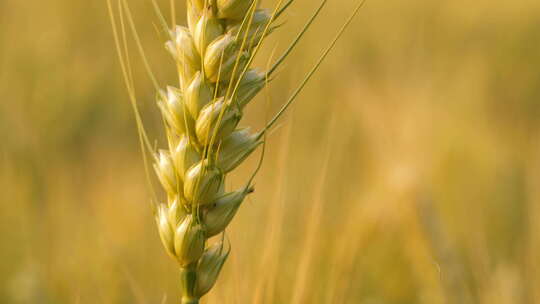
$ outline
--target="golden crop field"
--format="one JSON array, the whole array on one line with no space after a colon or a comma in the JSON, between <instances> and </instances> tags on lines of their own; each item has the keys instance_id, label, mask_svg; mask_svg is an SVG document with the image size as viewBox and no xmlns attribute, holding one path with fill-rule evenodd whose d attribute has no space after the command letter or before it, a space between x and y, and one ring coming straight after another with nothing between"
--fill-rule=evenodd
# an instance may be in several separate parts
<instances>
[{"instance_id":1,"label":"golden crop field","mask_svg":"<svg viewBox=\"0 0 540 304\"><path fill-rule=\"evenodd\" d=\"M201 301L206 304L323 304L540 304L540 0L496 1L368 0L300 95L268 136L262 168L254 181L255 192L246 198L226 232L232 250L215 286ZM12 304L180 303L179 266L165 253L157 230L135 120L119 62L106 0L82 1L60 0L37 1L0 0L0 289L0 303ZM265 89L247 106L241 124L259 131L299 85L357 3L357 0L331 0ZM150 0L127 0L149 64L161 86L177 85L176 66L164 47L165 37ZM152 145L166 147L166 140L155 91L125 18L127 46L139 109ZM279 58L317 7L319 1L296 0L278 21L282 25L267 38L253 65L263 68ZM260 157L260 148L226 179L227 190L239 189L252 174ZM175 0L176 23L186 24L185 0ZM169 23L172 14L168 0L157 0ZM160 197L164 196L150 167L152 182ZM265 0L261 6L273 8L279 0ZM112 0L113 10L119 19L118 0Z\"/></svg>"}]
</instances>

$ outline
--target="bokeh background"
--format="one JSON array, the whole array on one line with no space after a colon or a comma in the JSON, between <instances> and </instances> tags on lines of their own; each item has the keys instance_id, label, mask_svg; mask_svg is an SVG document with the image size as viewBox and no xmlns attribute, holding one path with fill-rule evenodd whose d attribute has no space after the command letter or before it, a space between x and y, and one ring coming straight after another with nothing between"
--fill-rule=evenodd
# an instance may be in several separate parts
<instances>
[{"instance_id":1,"label":"bokeh background","mask_svg":"<svg viewBox=\"0 0 540 304\"><path fill-rule=\"evenodd\" d=\"M245 202L228 232L233 250L222 276L204 303L369 303L489 304L540 303L540 4L539 0L499 1L370 0L270 138L263 167L256 181L256 192ZM133 116L117 59L106 1L51 0L47 1L0 0L0 272L0 303L178 303L178 268L163 252L154 224L147 185ZM299 83L356 2L352 0L333 0L265 92L249 106L244 123L259 129ZM163 38L148 0L130 0L130 7L151 65L161 85L175 84L174 67L163 47ZM131 38L129 45L138 101L148 132L158 145L165 146L152 86ZM316 6L316 1L298 0L283 17L284 25L270 38L256 65L263 67L283 51ZM258 159L255 155L229 180L229 190L239 186L251 173ZM177 0L178 23L184 23L184 2ZM160 0L163 11L170 17L168 1ZM267 8L276 1L264 1Z\"/></svg>"}]
</instances>

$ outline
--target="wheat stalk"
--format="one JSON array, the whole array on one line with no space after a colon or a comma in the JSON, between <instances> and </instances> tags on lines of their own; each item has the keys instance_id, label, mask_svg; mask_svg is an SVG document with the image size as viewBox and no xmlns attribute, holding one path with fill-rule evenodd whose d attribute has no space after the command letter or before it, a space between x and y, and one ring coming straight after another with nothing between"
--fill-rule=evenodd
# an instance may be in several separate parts
<instances>
[{"instance_id":1,"label":"wheat stalk","mask_svg":"<svg viewBox=\"0 0 540 304\"><path fill-rule=\"evenodd\" d=\"M170 30L155 1L151 0L163 27L170 37L165 46L176 63L179 81L179 87L168 86L165 90L160 89L144 53L126 0L119 0L120 19L123 37L123 46L120 41L110 0L107 0L120 61L134 110L143 151L149 150L155 161L154 168L167 197L166 202L156 206L156 221L160 236L167 253L180 264L182 304L196 304L213 287L230 252L230 246L225 244L225 230L246 197L254 191L252 182L260 167L261 163L243 187L231 192L225 192L225 177L238 166L264 142L266 132L271 128L295 99L315 72L363 4L358 5L312 69L292 95L261 132L252 133L249 128L238 128L244 109L267 83L270 76L289 54L321 11L327 0L322 0L315 12L283 55L264 73L250 66L265 38L277 28L275 21L293 2L280 0L273 11L259 9L259 0L187 0L187 27L175 25ZM162 114L168 141L168 148L155 152L150 144L138 112L125 37L123 17L125 13L136 42L154 86L158 89L157 102ZM210 245L208 239L219 235L219 240Z\"/></svg>"}]
</instances>

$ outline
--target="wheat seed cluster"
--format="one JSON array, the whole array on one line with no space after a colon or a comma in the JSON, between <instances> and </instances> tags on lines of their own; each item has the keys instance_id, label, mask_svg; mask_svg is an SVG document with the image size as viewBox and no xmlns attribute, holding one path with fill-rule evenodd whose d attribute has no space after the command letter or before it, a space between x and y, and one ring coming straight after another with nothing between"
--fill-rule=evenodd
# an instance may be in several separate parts
<instances>
[{"instance_id":1,"label":"wheat seed cluster","mask_svg":"<svg viewBox=\"0 0 540 304\"><path fill-rule=\"evenodd\" d=\"M257 0L187 0L188 27L178 25L169 31L171 39L166 43L166 48L176 63L179 81L179 87L170 86L158 93L158 103L165 123L169 149L160 150L154 168L167 196L167 202L159 205L157 215L159 233L167 253L179 263L181 270L182 303L195 303L212 288L229 253L222 236L210 246L208 239L223 233L245 198L253 189L249 182L238 190L230 192L225 191L225 177L244 161L263 141L263 132L254 133L248 128L238 128L245 107L265 85L265 73L249 68L254 54L263 38L272 31L272 12L258 8Z\"/></svg>"}]
</instances>

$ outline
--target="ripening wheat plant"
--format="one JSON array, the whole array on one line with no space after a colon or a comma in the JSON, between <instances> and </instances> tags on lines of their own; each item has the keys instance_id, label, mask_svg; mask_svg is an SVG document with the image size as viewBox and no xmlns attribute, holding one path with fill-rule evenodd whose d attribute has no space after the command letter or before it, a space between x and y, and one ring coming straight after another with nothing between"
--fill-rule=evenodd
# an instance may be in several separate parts
<instances>
[{"instance_id":1,"label":"ripening wheat plant","mask_svg":"<svg viewBox=\"0 0 540 304\"><path fill-rule=\"evenodd\" d=\"M279 0L271 8L263 8L259 0L186 0L187 25L177 25L167 21L156 0L150 0L162 31L167 38L164 45L171 57L170 69L177 69L178 83L164 86L159 84L152 72L152 67L144 52L144 44L139 38L127 0L108 1L109 9L118 52L137 122L145 162L153 162L152 166L165 194L161 199L155 198L153 203L157 228L166 253L179 265L181 304L195 304L212 289L232 249L226 235L226 229L248 195L255 191L254 180L263 160L266 135L299 94L328 54L363 4L359 4L298 86L262 130L257 131L241 124L244 110L274 77L275 72L301 39L326 4L326 0L320 2L297 36L277 59L264 69L251 66L267 36L281 29L283 13L295 2ZM150 142L138 110L127 52L125 26L130 28L145 66L156 89L156 105L160 110L167 141L166 146L156 149ZM238 166L258 148L262 151L258 165L249 179L239 189L226 189L225 180ZM177 3L170 1L173 10Z\"/></svg>"}]
</instances>

